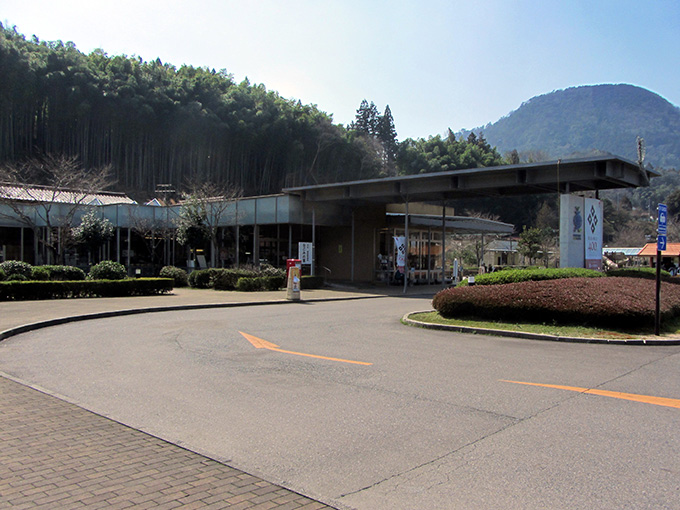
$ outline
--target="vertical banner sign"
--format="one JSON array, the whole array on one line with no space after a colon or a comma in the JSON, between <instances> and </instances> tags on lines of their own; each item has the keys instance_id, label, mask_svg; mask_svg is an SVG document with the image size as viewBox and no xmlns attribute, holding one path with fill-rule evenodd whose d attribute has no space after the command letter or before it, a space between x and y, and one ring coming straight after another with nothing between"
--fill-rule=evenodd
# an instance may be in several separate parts
<instances>
[{"instance_id":1,"label":"vertical banner sign","mask_svg":"<svg viewBox=\"0 0 680 510\"><path fill-rule=\"evenodd\" d=\"M584 267L585 243L584 244L585 232L587 228L586 223L587 214L584 214L584 198L580 196L568 194L561 194L560 199L560 267L575 267L580 268Z\"/></svg>"},{"instance_id":2,"label":"vertical banner sign","mask_svg":"<svg viewBox=\"0 0 680 510\"><path fill-rule=\"evenodd\" d=\"M301 260L301 264L311 265L312 261L312 243L306 242L299 242L299 259Z\"/></svg>"},{"instance_id":3,"label":"vertical banner sign","mask_svg":"<svg viewBox=\"0 0 680 510\"><path fill-rule=\"evenodd\" d=\"M584 201L585 229L585 267L590 269L602 270L602 265L603 224L603 213L602 201L595 199L585 198Z\"/></svg>"},{"instance_id":4,"label":"vertical banner sign","mask_svg":"<svg viewBox=\"0 0 680 510\"><path fill-rule=\"evenodd\" d=\"M401 272L405 274L406 258L406 244L404 236L395 236L394 239L395 245L395 249L397 253L396 257L396 261L397 269Z\"/></svg>"}]
</instances>

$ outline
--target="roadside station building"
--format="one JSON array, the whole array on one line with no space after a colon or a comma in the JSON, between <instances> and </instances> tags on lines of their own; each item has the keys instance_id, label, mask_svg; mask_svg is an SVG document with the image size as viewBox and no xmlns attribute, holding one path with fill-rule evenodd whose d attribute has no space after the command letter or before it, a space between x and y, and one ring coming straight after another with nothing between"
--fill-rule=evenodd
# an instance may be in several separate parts
<instances>
[{"instance_id":1,"label":"roadside station building","mask_svg":"<svg viewBox=\"0 0 680 510\"><path fill-rule=\"evenodd\" d=\"M53 198L51 225L65 228L78 225L82 216L92 208L113 223L116 236L105 246L102 256L125 264L131 274L149 274L152 270L148 263L151 251L166 265L185 267L226 267L265 262L283 268L287 258L298 258L299 243L312 243L312 257L304 271L336 280L388 282L394 275L396 258L394 237L407 239L407 270L412 281L435 283L450 277L450 268L445 265L445 237L454 233L509 234L515 229L513 225L483 219L457 216L448 205L452 200L485 197L504 197L553 193L563 195L619 188L646 186L656 174L622 158L610 156L482 168L289 188L276 195L238 198L224 204L216 221L218 228L218 246L200 251L197 260L190 260L188 251L173 240L181 205L164 205L158 199L142 206L121 194L103 193L79 199L82 205L69 217L68 192ZM40 248L40 236L45 236L46 221L40 215L45 203L19 194L13 198L21 203L25 218L19 217L9 205L0 203L0 259L19 259L35 264L53 263ZM70 249L65 263L84 266L87 261ZM7 196L13 191L0 183L0 194ZM59 218L68 218L69 225L58 224Z\"/></svg>"}]
</instances>

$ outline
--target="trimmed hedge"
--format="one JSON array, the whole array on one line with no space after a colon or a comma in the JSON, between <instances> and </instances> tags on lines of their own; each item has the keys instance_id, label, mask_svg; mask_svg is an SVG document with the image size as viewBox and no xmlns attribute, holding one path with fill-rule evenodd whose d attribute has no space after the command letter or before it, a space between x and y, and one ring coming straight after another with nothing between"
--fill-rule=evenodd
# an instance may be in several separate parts
<instances>
[{"instance_id":1,"label":"trimmed hedge","mask_svg":"<svg viewBox=\"0 0 680 510\"><path fill-rule=\"evenodd\" d=\"M281 289L285 284L285 276L262 276L258 277L242 277L237 280L236 290L245 292L262 291L272 291Z\"/></svg>"},{"instance_id":2,"label":"trimmed hedge","mask_svg":"<svg viewBox=\"0 0 680 510\"><path fill-rule=\"evenodd\" d=\"M0 282L0 301L19 300L38 300L95 297L116 297L154 295L168 293L173 289L173 280L166 278L138 278L140 279L108 280L50 281L32 281Z\"/></svg>"},{"instance_id":3,"label":"trimmed hedge","mask_svg":"<svg viewBox=\"0 0 680 510\"><path fill-rule=\"evenodd\" d=\"M540 281L529 281L504 285L457 287L439 292L433 299L433 307L444 317L477 317L481 319L545 323L553 322L563 324L586 324L592 326L624 328L636 328L653 326L655 315L655 281L625 277L615 278L581 278ZM661 308L662 318L667 319L680 315L680 287L663 281L661 289Z\"/></svg>"},{"instance_id":4,"label":"trimmed hedge","mask_svg":"<svg viewBox=\"0 0 680 510\"><path fill-rule=\"evenodd\" d=\"M622 268L609 270L606 274L606 276L613 277L626 277L647 279L654 280L656 279L656 268L646 267L642 267L638 268ZM680 283L680 278L672 277L670 273L662 269L660 272L662 280L674 283Z\"/></svg>"},{"instance_id":5,"label":"trimmed hedge","mask_svg":"<svg viewBox=\"0 0 680 510\"><path fill-rule=\"evenodd\" d=\"M244 291L244 289L261 290L275 290L285 285L285 270L278 270L275 268L260 271L252 269L242 269L208 268L210 269L196 270L192 271L189 275L188 280L190 286L196 288L212 288L216 290L235 290ZM263 280L258 283L249 282L239 285L240 279L257 279L262 278Z\"/></svg>"},{"instance_id":6,"label":"trimmed hedge","mask_svg":"<svg viewBox=\"0 0 680 510\"><path fill-rule=\"evenodd\" d=\"M538 268L534 269L512 269L482 274L475 276L475 285L493 285L515 283L526 281L538 281L580 277L591 278L596 278L606 276L602 273L595 270L580 268ZM467 286L468 282L465 280L457 286Z\"/></svg>"}]
</instances>

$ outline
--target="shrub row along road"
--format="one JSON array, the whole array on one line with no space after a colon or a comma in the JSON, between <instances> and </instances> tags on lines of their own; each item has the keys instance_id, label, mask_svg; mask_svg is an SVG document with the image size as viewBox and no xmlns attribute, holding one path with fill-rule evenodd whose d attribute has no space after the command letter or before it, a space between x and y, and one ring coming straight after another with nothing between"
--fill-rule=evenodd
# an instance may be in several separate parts
<instances>
[{"instance_id":1,"label":"shrub row along road","mask_svg":"<svg viewBox=\"0 0 680 510\"><path fill-rule=\"evenodd\" d=\"M74 323L17 336L0 343L0 370L62 395L84 407L219 460L257 476L343 508L371 509L466 508L673 508L680 502L680 408L680 347L645 347L567 344L459 334L406 327L398 323L402 313L429 308L429 299L386 298L366 300L159 313Z\"/></svg>"}]
</instances>

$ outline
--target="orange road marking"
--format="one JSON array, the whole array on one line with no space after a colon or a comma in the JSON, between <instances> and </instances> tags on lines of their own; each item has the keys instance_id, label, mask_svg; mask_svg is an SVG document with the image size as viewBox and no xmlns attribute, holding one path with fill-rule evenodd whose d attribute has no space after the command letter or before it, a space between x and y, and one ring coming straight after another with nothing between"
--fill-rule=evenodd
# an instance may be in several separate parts
<instances>
[{"instance_id":1,"label":"orange road marking","mask_svg":"<svg viewBox=\"0 0 680 510\"><path fill-rule=\"evenodd\" d=\"M263 348L269 350L287 354L291 354L301 356L327 360L346 363L370 366L372 363L342 359L310 354L291 351L280 349L278 345L272 343L249 334L239 331L239 333L247 339L255 348L259 349Z\"/></svg>"},{"instance_id":2,"label":"orange road marking","mask_svg":"<svg viewBox=\"0 0 680 510\"><path fill-rule=\"evenodd\" d=\"M535 383L505 380L500 381L504 382L535 386L572 391L583 393L622 399L644 403L680 409L680 399L675 399L642 395L603 390L576 387Z\"/></svg>"}]
</instances>

